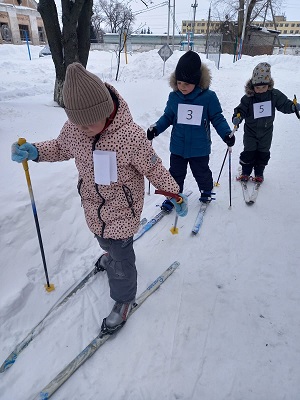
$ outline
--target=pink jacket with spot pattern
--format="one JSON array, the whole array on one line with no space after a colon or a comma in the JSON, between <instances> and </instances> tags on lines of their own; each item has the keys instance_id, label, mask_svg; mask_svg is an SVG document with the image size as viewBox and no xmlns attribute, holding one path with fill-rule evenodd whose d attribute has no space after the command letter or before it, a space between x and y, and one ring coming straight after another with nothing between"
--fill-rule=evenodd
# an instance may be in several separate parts
<instances>
[{"instance_id":1,"label":"pink jacket with spot pattern","mask_svg":"<svg viewBox=\"0 0 300 400\"><path fill-rule=\"evenodd\" d=\"M105 131L95 137L89 137L75 125L68 120L64 125L57 139L43 142L35 143L39 153L39 162L47 161L52 162L68 160L74 158L78 173L78 190L81 198L86 220L90 230L101 237L115 239L125 239L134 235L138 228L144 201L144 175L158 189L164 190L174 193L179 193L179 188L176 182L162 164L161 160L156 154L147 138L143 129L134 122L126 102L112 86L106 84L109 90L117 97L119 104L117 112L112 122ZM95 184L94 173L93 150L115 151L117 159L117 182L109 185L101 185Z\"/></svg>"}]
</instances>

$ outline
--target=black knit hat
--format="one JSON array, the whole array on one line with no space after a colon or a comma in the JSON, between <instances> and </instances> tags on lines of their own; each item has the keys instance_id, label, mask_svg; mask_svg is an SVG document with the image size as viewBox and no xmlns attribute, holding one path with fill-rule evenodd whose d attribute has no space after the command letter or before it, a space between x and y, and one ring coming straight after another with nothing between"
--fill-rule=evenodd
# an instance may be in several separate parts
<instances>
[{"instance_id":1,"label":"black knit hat","mask_svg":"<svg viewBox=\"0 0 300 400\"><path fill-rule=\"evenodd\" d=\"M176 67L175 72L175 76L176 80L197 85L199 84L201 76L201 60L198 54L190 50L184 54L179 60Z\"/></svg>"}]
</instances>

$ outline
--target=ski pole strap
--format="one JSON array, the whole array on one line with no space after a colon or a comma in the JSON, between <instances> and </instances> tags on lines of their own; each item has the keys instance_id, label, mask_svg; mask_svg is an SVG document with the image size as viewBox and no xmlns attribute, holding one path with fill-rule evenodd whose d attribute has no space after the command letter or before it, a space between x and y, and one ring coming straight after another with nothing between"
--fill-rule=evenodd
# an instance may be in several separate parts
<instances>
[{"instance_id":1,"label":"ski pole strap","mask_svg":"<svg viewBox=\"0 0 300 400\"><path fill-rule=\"evenodd\" d=\"M155 190L155 194L161 194L168 197L175 198L175 199L178 204L181 204L183 201L182 197L177 194L174 194L174 193L162 190Z\"/></svg>"},{"instance_id":2,"label":"ski pole strap","mask_svg":"<svg viewBox=\"0 0 300 400\"><path fill-rule=\"evenodd\" d=\"M294 97L293 102L295 106L295 113L298 119L300 119L300 114L296 107L297 103L297 98L295 94Z\"/></svg>"}]
</instances>

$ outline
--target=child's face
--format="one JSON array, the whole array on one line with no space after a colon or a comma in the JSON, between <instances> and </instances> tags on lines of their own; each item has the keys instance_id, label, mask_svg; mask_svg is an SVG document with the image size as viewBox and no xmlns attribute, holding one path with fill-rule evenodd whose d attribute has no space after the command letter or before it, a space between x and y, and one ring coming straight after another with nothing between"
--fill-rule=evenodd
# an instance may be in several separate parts
<instances>
[{"instance_id":1,"label":"child's face","mask_svg":"<svg viewBox=\"0 0 300 400\"><path fill-rule=\"evenodd\" d=\"M186 95L190 93L194 90L195 86L195 84L191 84L186 82L178 81L177 80L177 85L178 89L182 94Z\"/></svg>"},{"instance_id":2,"label":"child's face","mask_svg":"<svg viewBox=\"0 0 300 400\"><path fill-rule=\"evenodd\" d=\"M102 120L101 120L96 123L91 125L85 126L78 125L78 128L84 131L85 131L86 135L90 137L96 136L98 134L102 131L106 123L106 119Z\"/></svg>"},{"instance_id":3,"label":"child's face","mask_svg":"<svg viewBox=\"0 0 300 400\"><path fill-rule=\"evenodd\" d=\"M268 85L264 85L262 86L254 86L254 89L255 93L265 93L268 89Z\"/></svg>"}]
</instances>

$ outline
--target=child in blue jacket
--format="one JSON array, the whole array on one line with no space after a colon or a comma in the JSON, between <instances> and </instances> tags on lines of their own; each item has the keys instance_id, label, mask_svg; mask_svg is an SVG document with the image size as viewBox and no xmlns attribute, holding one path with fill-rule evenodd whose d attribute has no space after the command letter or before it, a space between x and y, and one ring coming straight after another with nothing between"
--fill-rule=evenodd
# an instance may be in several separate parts
<instances>
[{"instance_id":1,"label":"child in blue jacket","mask_svg":"<svg viewBox=\"0 0 300 400\"><path fill-rule=\"evenodd\" d=\"M182 192L188 164L197 183L201 194L200 201L207 203L211 201L213 182L212 174L209 165L209 155L211 151L211 139L210 122L218 134L229 147L233 146L235 141L234 135L230 138L231 130L222 113L222 109L216 94L209 88L211 81L211 74L207 66L202 63L198 54L190 50L183 55L179 60L174 73L170 76L170 85L173 90L170 94L162 117L147 130L147 138L151 140L172 125L170 145L170 167L169 171L180 187L180 192ZM162 209L169 212L173 206L169 200L165 200L162 205Z\"/></svg>"}]
</instances>

